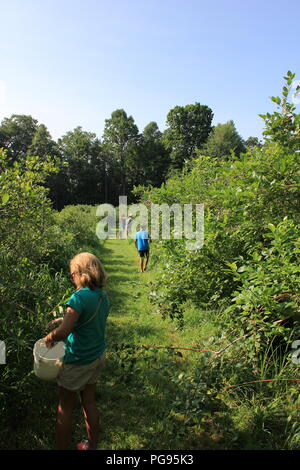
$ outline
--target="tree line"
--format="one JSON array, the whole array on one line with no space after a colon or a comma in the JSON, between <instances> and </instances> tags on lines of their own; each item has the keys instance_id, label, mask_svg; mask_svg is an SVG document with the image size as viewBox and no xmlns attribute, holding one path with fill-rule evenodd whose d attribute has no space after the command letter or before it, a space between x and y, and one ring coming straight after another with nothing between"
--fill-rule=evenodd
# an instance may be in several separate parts
<instances>
[{"instance_id":1,"label":"tree line","mask_svg":"<svg viewBox=\"0 0 300 470\"><path fill-rule=\"evenodd\" d=\"M105 122L104 132L101 139L94 133L85 131L79 126L68 132L56 141L51 136L45 124L41 124L30 115L13 115L2 120L0 127L0 147L6 149L10 163L25 161L27 155L38 156L41 161L50 155L57 164L59 171L49 176L45 184L49 189L49 195L55 209L60 209L69 204L97 204L106 202L117 206L119 195L127 195L129 202L133 202L135 196L130 192L137 185L159 187L172 172L179 170L200 151L204 154L218 158L225 158L233 152L238 156L249 147L260 144L256 137L251 137L245 142L238 133L232 120L212 127L213 113L208 106L197 103L192 105L177 106L170 110L167 116L165 132L161 132L156 122L152 121L140 132L133 118L122 109L115 110Z\"/></svg>"}]
</instances>

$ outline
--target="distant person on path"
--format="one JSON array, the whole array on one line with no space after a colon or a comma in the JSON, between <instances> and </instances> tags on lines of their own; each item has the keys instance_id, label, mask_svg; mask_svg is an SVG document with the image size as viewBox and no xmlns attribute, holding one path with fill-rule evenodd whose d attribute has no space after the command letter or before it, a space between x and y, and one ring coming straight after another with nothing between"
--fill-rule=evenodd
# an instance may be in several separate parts
<instances>
[{"instance_id":1,"label":"distant person on path","mask_svg":"<svg viewBox=\"0 0 300 470\"><path fill-rule=\"evenodd\" d=\"M131 214L129 214L127 219L126 222L126 229L127 237L130 236L131 232L131 228L133 220L133 215Z\"/></svg>"},{"instance_id":2,"label":"distant person on path","mask_svg":"<svg viewBox=\"0 0 300 470\"><path fill-rule=\"evenodd\" d=\"M95 392L99 374L103 366L106 347L105 332L107 318L109 310L109 301L106 293L103 289L106 279L106 274L99 259L91 253L78 253L70 262L70 277L76 289L66 304L67 308L64 317L52 321L50 326L61 324L44 338L47 347L52 347L55 341L66 341L63 363L57 381L59 388L59 400L56 425L56 444L58 450L68 450L70 445L72 426L72 414L77 398L77 393L80 394L81 404L86 426L88 440L77 444L77 450L97 449L99 433L99 412L97 408Z\"/></svg>"},{"instance_id":3,"label":"distant person on path","mask_svg":"<svg viewBox=\"0 0 300 470\"><path fill-rule=\"evenodd\" d=\"M142 272L146 271L149 259L149 255L150 245L151 239L149 234L146 230L146 226L144 224L139 231L135 234L135 246L139 254L140 258L140 272Z\"/></svg>"},{"instance_id":4,"label":"distant person on path","mask_svg":"<svg viewBox=\"0 0 300 470\"><path fill-rule=\"evenodd\" d=\"M125 232L127 223L127 219L126 215L122 215L121 218L121 227L119 233L119 238L123 239L125 235Z\"/></svg>"}]
</instances>

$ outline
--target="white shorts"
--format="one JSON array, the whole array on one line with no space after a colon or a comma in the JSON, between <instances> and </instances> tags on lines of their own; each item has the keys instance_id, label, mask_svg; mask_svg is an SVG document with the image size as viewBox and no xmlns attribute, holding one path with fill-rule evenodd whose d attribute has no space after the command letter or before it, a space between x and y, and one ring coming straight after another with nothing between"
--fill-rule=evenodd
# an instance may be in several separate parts
<instances>
[{"instance_id":1,"label":"white shorts","mask_svg":"<svg viewBox=\"0 0 300 470\"><path fill-rule=\"evenodd\" d=\"M96 383L103 368L105 360L105 353L102 356L91 363L84 365L67 364L63 364L60 370L57 380L58 385L68 390L73 391L79 392L83 390L87 384L92 384Z\"/></svg>"}]
</instances>

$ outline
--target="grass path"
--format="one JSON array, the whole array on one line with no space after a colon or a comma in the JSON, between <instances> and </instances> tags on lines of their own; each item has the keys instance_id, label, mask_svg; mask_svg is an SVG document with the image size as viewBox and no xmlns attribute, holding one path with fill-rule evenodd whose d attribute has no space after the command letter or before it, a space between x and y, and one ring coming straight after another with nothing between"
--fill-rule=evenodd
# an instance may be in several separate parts
<instances>
[{"instance_id":1,"label":"grass path","mask_svg":"<svg viewBox=\"0 0 300 470\"><path fill-rule=\"evenodd\" d=\"M154 309L149 300L149 290L154 277L153 270L151 264L151 255L147 271L143 273L139 272L139 259L132 240L116 240L108 240L101 250L101 257L108 275L108 279L107 288L111 302L111 309L109 317L108 328L107 334L108 338L113 337L114 341L130 343L138 345L143 344L149 346L158 345L172 345L174 338L174 325L163 320L160 315L155 314Z\"/></svg>"},{"instance_id":2,"label":"grass path","mask_svg":"<svg viewBox=\"0 0 300 470\"><path fill-rule=\"evenodd\" d=\"M113 351L114 346L122 344L140 346L164 346L179 345L182 341L175 330L175 325L162 319L160 315L154 313L148 297L150 284L154 277L150 259L147 272L139 273L139 259L132 240L108 240L101 248L99 255L109 276L107 285L111 306L107 328L108 349L106 369L103 373L103 381L99 384L98 401L99 408L103 417L103 422L100 449L164 449L181 448L181 443L162 442L161 437L164 433L162 418L168 410L173 384L163 383L163 375L158 379L154 377L146 382L141 378L151 374L154 364L164 364L170 356L167 351L162 349L156 352L138 351L139 359L143 356L138 367L136 362L136 354L131 354L129 349L117 353ZM180 368L181 358L172 356L171 361L177 360Z\"/></svg>"}]
</instances>

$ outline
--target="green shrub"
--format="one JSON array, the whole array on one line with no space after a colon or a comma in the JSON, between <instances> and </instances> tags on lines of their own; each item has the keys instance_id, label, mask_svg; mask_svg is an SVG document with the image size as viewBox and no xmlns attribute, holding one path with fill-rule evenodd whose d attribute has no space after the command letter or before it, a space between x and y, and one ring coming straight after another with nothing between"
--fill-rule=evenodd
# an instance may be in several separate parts
<instances>
[{"instance_id":1,"label":"green shrub","mask_svg":"<svg viewBox=\"0 0 300 470\"><path fill-rule=\"evenodd\" d=\"M39 384L33 373L33 358L32 351L35 341L46 335L46 325L53 317L52 310L63 304L73 289L68 277L69 261L77 252L96 245L97 241L95 230L96 223L95 208L86 206L75 206L67 207L59 213L53 211L44 184L46 176L57 170L55 163L48 160L42 162L36 157L29 157L22 163L16 163L11 167L4 151L0 150L0 210L1 222L0 245L0 305L1 315L0 338L6 345L6 365L0 365L1 379L0 412L8 437L22 418L26 424L26 419L39 405Z\"/></svg>"},{"instance_id":2,"label":"green shrub","mask_svg":"<svg viewBox=\"0 0 300 470\"><path fill-rule=\"evenodd\" d=\"M238 289L233 293L232 305L225 310L228 326L238 328L241 334L246 334L252 337L252 350L248 350L248 359L252 361L254 356L271 343L278 346L287 344L297 339L300 334L299 311L300 298L299 287L299 275L300 271L299 262L300 245L299 226L286 217L278 225L268 224L269 231L264 236L263 241L254 246L248 251L246 261L241 256L233 263L229 267L239 285Z\"/></svg>"},{"instance_id":3,"label":"green shrub","mask_svg":"<svg viewBox=\"0 0 300 470\"><path fill-rule=\"evenodd\" d=\"M164 318L179 319L180 326L184 326L185 308L186 302L192 302L196 308L220 311L220 307L224 308L224 331L237 328L240 335L249 335L253 344L246 356L249 362L277 338L280 343L297 336L297 314L299 307L299 240L298 236L300 220L299 205L300 186L299 157L295 150L298 137L299 117L295 112L295 108L287 102L287 93L284 88L282 101L283 105L282 112L266 116L266 134L270 139L261 147L255 147L237 158L233 155L227 161L200 155L180 174L173 175L161 188L154 189L138 187L135 192L145 204L157 203L204 204L204 244L201 250L185 251L185 240L174 240L152 243L152 261L156 260L158 274L151 290L151 299ZM286 109L292 114L292 135L289 126L284 128ZM296 328L292 336L290 330ZM292 77L288 74L289 83Z\"/></svg>"}]
</instances>

